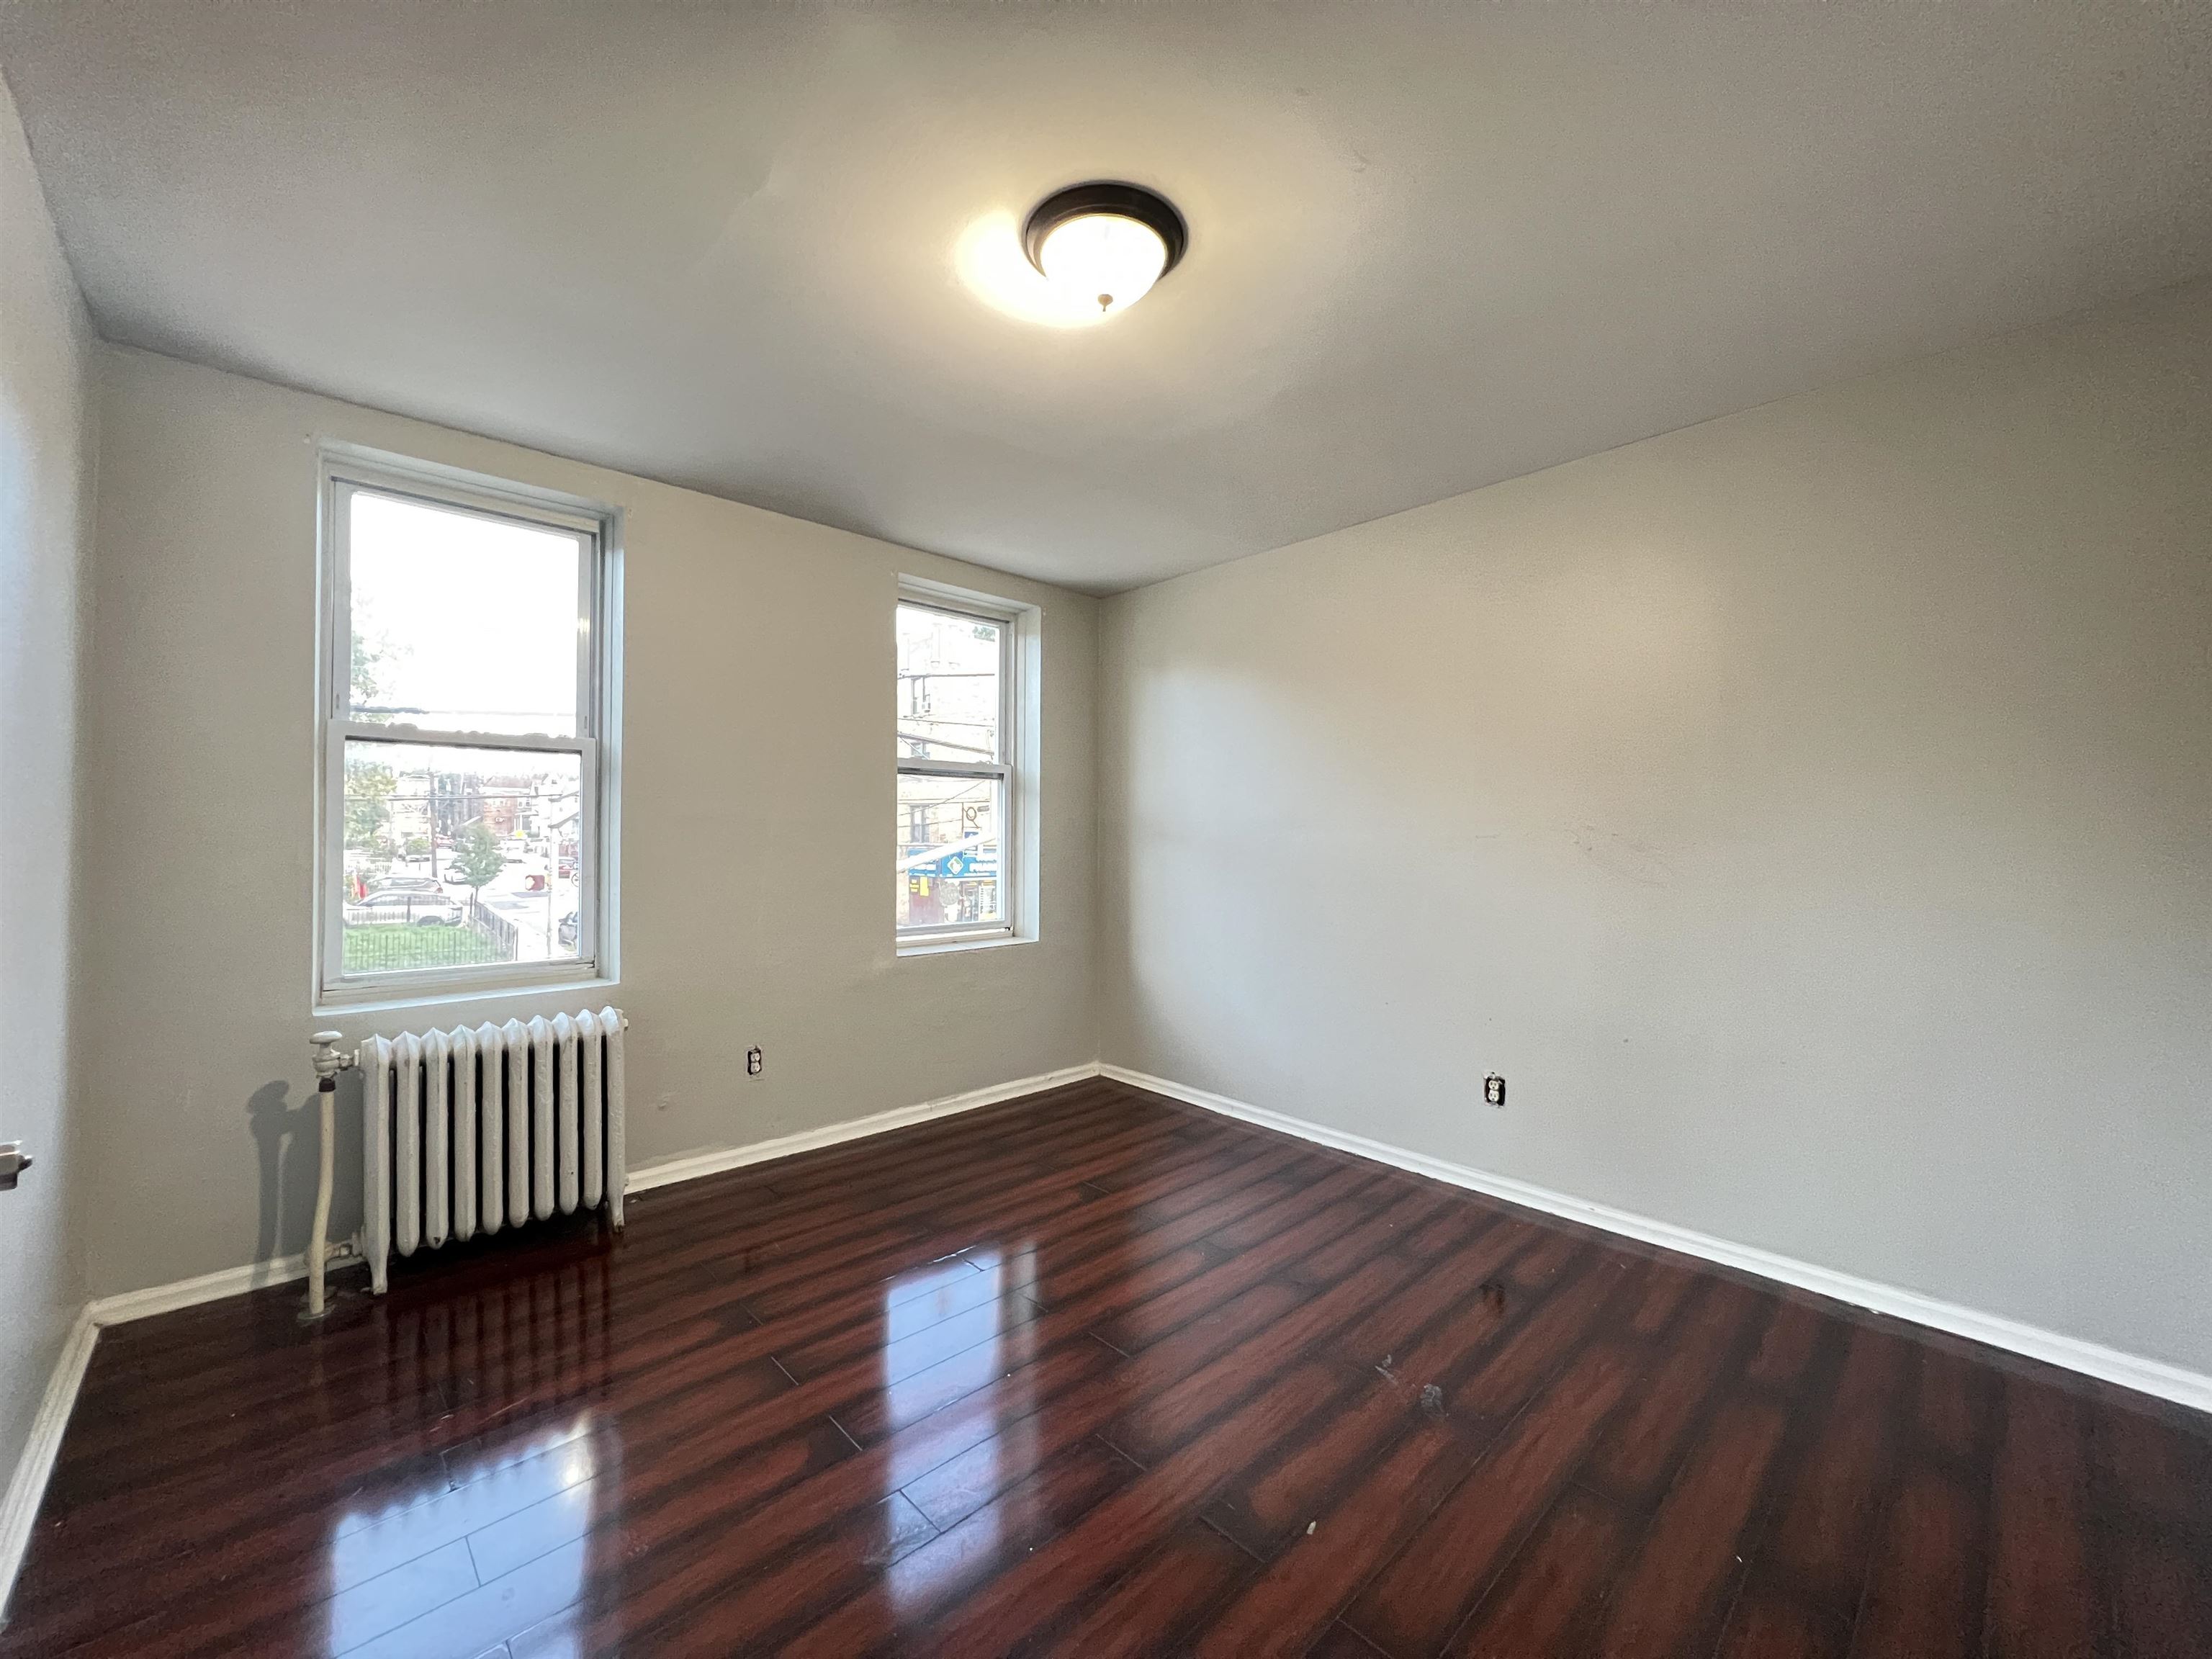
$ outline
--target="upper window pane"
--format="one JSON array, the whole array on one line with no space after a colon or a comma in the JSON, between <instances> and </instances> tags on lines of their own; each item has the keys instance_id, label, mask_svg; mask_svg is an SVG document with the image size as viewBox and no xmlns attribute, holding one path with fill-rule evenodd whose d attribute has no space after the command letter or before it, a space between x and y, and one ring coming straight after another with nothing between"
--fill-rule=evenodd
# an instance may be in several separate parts
<instances>
[{"instance_id":1,"label":"upper window pane","mask_svg":"<svg viewBox=\"0 0 2212 1659\"><path fill-rule=\"evenodd\" d=\"M1000 759L1000 674L1003 623L908 603L896 609L898 758L994 763Z\"/></svg>"},{"instance_id":2,"label":"upper window pane","mask_svg":"<svg viewBox=\"0 0 2212 1659\"><path fill-rule=\"evenodd\" d=\"M580 631L586 623L579 585L584 555L580 537L562 530L474 514L358 488L348 492L351 642L349 719L447 731L574 736L579 732Z\"/></svg>"}]
</instances>

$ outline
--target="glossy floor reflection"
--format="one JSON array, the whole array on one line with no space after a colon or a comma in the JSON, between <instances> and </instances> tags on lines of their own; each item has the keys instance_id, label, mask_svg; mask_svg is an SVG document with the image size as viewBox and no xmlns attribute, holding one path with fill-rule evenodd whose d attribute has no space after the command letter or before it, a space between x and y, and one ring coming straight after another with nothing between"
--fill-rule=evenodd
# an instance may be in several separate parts
<instances>
[{"instance_id":1,"label":"glossy floor reflection","mask_svg":"<svg viewBox=\"0 0 2212 1659\"><path fill-rule=\"evenodd\" d=\"M434 1257L307 1330L283 1290L116 1328L102 1339L40 1518L0 1654L276 1655L530 1659L608 1654L1245 1655L2203 1656L2212 1626L2212 1427L2203 1419L1953 1341L1835 1310L1097 1080L864 1143L640 1196L618 1244L581 1227Z\"/></svg>"}]
</instances>

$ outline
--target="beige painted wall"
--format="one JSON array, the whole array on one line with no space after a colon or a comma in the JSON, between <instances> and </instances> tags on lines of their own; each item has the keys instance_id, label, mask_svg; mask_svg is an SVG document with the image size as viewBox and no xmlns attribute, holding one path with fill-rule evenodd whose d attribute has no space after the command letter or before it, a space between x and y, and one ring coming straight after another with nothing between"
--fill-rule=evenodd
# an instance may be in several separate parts
<instances>
[{"instance_id":1,"label":"beige painted wall","mask_svg":"<svg viewBox=\"0 0 2212 1659\"><path fill-rule=\"evenodd\" d=\"M0 82L0 1140L22 1140L38 1160L15 1193L0 1193L0 1487L12 1472L61 1342L83 1296L82 1254L73 1233L71 1138L76 1121L69 1072L79 641L94 473L91 369L96 344L76 285L62 258L10 94Z\"/></svg>"},{"instance_id":2,"label":"beige painted wall","mask_svg":"<svg viewBox=\"0 0 2212 1659\"><path fill-rule=\"evenodd\" d=\"M2212 283L2200 283L1633 446L1109 601L1102 648L1102 1025L1105 1058L1318 1122L2200 1370L2212 1370ZM1480 1077L1509 1078L1507 1109L1481 1104Z\"/></svg>"},{"instance_id":3,"label":"beige painted wall","mask_svg":"<svg viewBox=\"0 0 2212 1659\"><path fill-rule=\"evenodd\" d=\"M100 1035L84 1046L81 1097L99 1102L100 1226L90 1243L92 1290L106 1294L300 1249L313 1194L310 1015L316 441L339 439L611 501L627 510L621 986L608 996L629 1012L632 1162L757 1140L1086 1061L1095 1055L1092 800L1096 600L748 507L129 349L104 349L99 584L92 645L86 954L88 1011ZM902 572L954 582L1043 607L1042 939L968 953L899 960L891 940L893 603ZM328 1019L349 1036L455 1023L461 1006ZM574 994L471 1000L468 1019L579 1005ZM358 1132L341 1132L339 1232L354 1224ZM763 1046L765 1074L744 1077L743 1048Z\"/></svg>"}]
</instances>

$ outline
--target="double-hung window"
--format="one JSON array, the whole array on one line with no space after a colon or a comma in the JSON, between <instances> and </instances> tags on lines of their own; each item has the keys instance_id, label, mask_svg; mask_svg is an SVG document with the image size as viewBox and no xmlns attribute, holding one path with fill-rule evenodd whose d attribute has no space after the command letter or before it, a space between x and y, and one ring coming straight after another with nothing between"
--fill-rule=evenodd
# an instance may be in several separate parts
<instances>
[{"instance_id":1,"label":"double-hung window","mask_svg":"<svg viewBox=\"0 0 2212 1659\"><path fill-rule=\"evenodd\" d=\"M322 490L325 604L322 641L321 829L318 930L319 1000L329 1004L612 977L612 727L617 691L611 644L618 594L613 514L581 502L440 470L331 453L325 459Z\"/></svg>"},{"instance_id":2,"label":"double-hung window","mask_svg":"<svg viewBox=\"0 0 2212 1659\"><path fill-rule=\"evenodd\" d=\"M1035 611L910 581L902 584L896 616L896 932L902 950L1026 937L1035 930L1030 828L1034 819L1034 767L1024 763L1033 736Z\"/></svg>"}]
</instances>

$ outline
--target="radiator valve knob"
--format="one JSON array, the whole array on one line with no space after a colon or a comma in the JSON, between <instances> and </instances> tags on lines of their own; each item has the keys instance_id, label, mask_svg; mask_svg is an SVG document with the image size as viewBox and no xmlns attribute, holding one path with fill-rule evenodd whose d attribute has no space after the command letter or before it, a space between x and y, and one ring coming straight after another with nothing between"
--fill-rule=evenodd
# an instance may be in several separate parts
<instances>
[{"instance_id":1,"label":"radiator valve knob","mask_svg":"<svg viewBox=\"0 0 2212 1659\"><path fill-rule=\"evenodd\" d=\"M343 1033L332 1030L313 1033L310 1040L315 1050L311 1060L323 1088L334 1088L337 1073L355 1066L357 1058L354 1052L340 1050L337 1046L343 1040Z\"/></svg>"}]
</instances>

